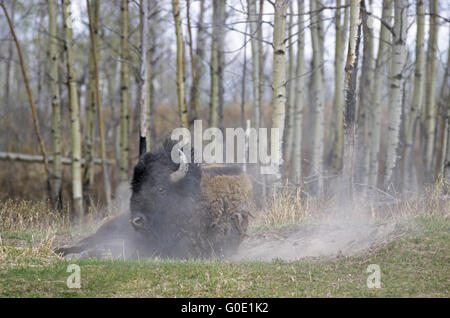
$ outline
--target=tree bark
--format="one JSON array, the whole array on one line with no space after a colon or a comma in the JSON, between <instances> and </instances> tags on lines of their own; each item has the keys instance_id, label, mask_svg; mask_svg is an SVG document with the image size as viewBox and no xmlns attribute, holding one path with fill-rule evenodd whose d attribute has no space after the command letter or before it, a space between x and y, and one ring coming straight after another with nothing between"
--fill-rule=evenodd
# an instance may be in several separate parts
<instances>
[{"instance_id":1,"label":"tree bark","mask_svg":"<svg viewBox=\"0 0 450 318\"><path fill-rule=\"evenodd\" d=\"M344 85L345 98L344 121L344 134L343 175L349 180L348 185L351 197L353 195L354 173L354 168L355 162L354 153L356 126L356 85L358 61L358 57L360 38L361 27L360 16L360 0L350 0L350 11L349 32L347 58L345 69L345 81Z\"/></svg>"},{"instance_id":2,"label":"tree bark","mask_svg":"<svg viewBox=\"0 0 450 318\"><path fill-rule=\"evenodd\" d=\"M279 130L279 138L271 140L272 145L270 149L277 149L280 157L279 164L273 166L274 169L273 174L275 190L281 186L281 169L283 162L283 141L285 120L286 98L286 60L285 43L286 21L287 3L283 0L276 0L274 4L274 13L273 50L273 62L272 95L272 128L275 128Z\"/></svg>"},{"instance_id":3,"label":"tree bark","mask_svg":"<svg viewBox=\"0 0 450 318\"><path fill-rule=\"evenodd\" d=\"M189 128L189 122L188 113L186 107L186 103L184 81L184 46L180 13L179 2L178 0L172 0L173 13L175 24L175 28L177 48L176 77L177 92L180 121L181 126L185 128Z\"/></svg>"},{"instance_id":4,"label":"tree bark","mask_svg":"<svg viewBox=\"0 0 450 318\"><path fill-rule=\"evenodd\" d=\"M426 182L434 182L432 165L433 167L433 160L435 149L435 141L436 119L437 115L435 90L436 86L437 52L437 43L439 27L439 23L437 15L439 8L438 0L429 0L430 23L429 32L428 49L426 59L426 73L425 106L425 170Z\"/></svg>"},{"instance_id":5,"label":"tree bark","mask_svg":"<svg viewBox=\"0 0 450 318\"><path fill-rule=\"evenodd\" d=\"M54 208L58 209L62 209L62 174L61 151L61 120L60 99L60 95L58 83L58 58L57 21L57 4L56 0L48 0L49 26L49 40L48 44L50 59L50 64L49 75L51 96L52 114L52 125L53 147L53 170L51 188L51 201Z\"/></svg>"},{"instance_id":6,"label":"tree bark","mask_svg":"<svg viewBox=\"0 0 450 318\"><path fill-rule=\"evenodd\" d=\"M374 64L373 41L373 28L369 24L369 15L371 7L366 8L365 0L362 0L361 4L364 10L362 10L363 49L362 68L359 89L359 108L358 112L359 116L358 150L357 151L359 166L358 172L360 173L359 179L360 183L364 185L363 191L366 192L369 181L370 159L370 147L372 140L372 133L370 127L370 116L369 116L371 96L370 95L370 88L373 81Z\"/></svg>"},{"instance_id":7,"label":"tree bark","mask_svg":"<svg viewBox=\"0 0 450 318\"><path fill-rule=\"evenodd\" d=\"M324 102L323 79L323 53L321 41L321 36L319 27L321 19L321 13L317 12L318 8L317 6L318 2L314 1L310 1L311 21L311 36L313 51L313 81L314 85L313 94L313 104L314 106L313 111L314 115L313 134L312 174L317 175L317 181L313 186L313 192L318 193L322 193L323 189L323 179L322 175L323 169L324 133Z\"/></svg>"},{"instance_id":8,"label":"tree bark","mask_svg":"<svg viewBox=\"0 0 450 318\"><path fill-rule=\"evenodd\" d=\"M257 21L254 22L257 18L256 0L248 0L248 17L250 29L250 37L252 57L252 68L253 90L252 113L253 128L260 129L260 107L261 109L260 100L260 79L259 74L260 70L259 63L258 36L258 28L260 28Z\"/></svg>"},{"instance_id":9,"label":"tree bark","mask_svg":"<svg viewBox=\"0 0 450 318\"><path fill-rule=\"evenodd\" d=\"M102 168L104 184L105 195L107 207L109 210L111 201L111 187L107 163L106 162L106 149L104 131L102 110L100 93L99 80L99 70L98 63L97 50L98 16L96 17L94 18L90 4L88 0L87 0L87 4L89 20L89 24L91 43L91 49L94 67L95 91L97 111L97 118L99 127L100 139L100 145L102 164ZM96 13L98 15L100 7L99 0L94 0L94 6L97 8Z\"/></svg>"},{"instance_id":10,"label":"tree bark","mask_svg":"<svg viewBox=\"0 0 450 318\"><path fill-rule=\"evenodd\" d=\"M72 187L73 209L74 218L79 223L83 217L83 203L82 184L81 161L81 144L80 121L80 117L78 99L78 94L76 84L76 79L74 65L73 39L72 30L71 4L70 0L62 0L62 12L64 32L64 48L66 52L67 72L67 82L69 93L69 98L71 125L72 166Z\"/></svg>"},{"instance_id":11,"label":"tree bark","mask_svg":"<svg viewBox=\"0 0 450 318\"><path fill-rule=\"evenodd\" d=\"M343 152L343 111L344 113L343 104L343 90L342 85L343 81L344 61L344 52L346 40L346 34L348 26L349 16L348 18L349 8L345 8L344 23L341 22L341 9L337 9L335 18L336 38L335 50L334 73L334 87L333 110L333 136L332 159L332 165L335 173L342 173L343 158L342 160ZM336 6L341 7L341 0L336 0ZM349 4L349 0L347 0L345 4Z\"/></svg>"},{"instance_id":12,"label":"tree bark","mask_svg":"<svg viewBox=\"0 0 450 318\"><path fill-rule=\"evenodd\" d=\"M294 122L293 159L292 163L293 181L295 185L300 185L302 180L302 132L303 126L302 122L303 120L302 115L304 103L304 81L302 76L304 75L304 44L305 40L304 25L304 13L305 11L304 0L297 0L298 6L298 27L297 50L297 54L296 77L295 81L296 91L295 101Z\"/></svg>"},{"instance_id":13,"label":"tree bark","mask_svg":"<svg viewBox=\"0 0 450 318\"><path fill-rule=\"evenodd\" d=\"M295 98L295 77L294 48L293 39L293 18L294 14L293 9L293 3L291 0L290 5L289 13L290 12L289 18L288 35L288 60L289 58L288 67L288 86L287 107L285 137L285 152L284 156L285 160L285 166L286 172L290 169L291 161L290 161L292 152L294 132L294 112L295 104L294 106Z\"/></svg>"},{"instance_id":14,"label":"tree bark","mask_svg":"<svg viewBox=\"0 0 450 318\"><path fill-rule=\"evenodd\" d=\"M147 80L147 65L148 37L148 0L140 0L141 19L140 40L141 40L140 55L139 82L139 94L140 116L140 129L139 156L143 155L147 150L147 139L146 141L148 126L148 99L146 98Z\"/></svg>"},{"instance_id":15,"label":"tree bark","mask_svg":"<svg viewBox=\"0 0 450 318\"><path fill-rule=\"evenodd\" d=\"M445 158L447 150L447 141L450 137L449 138L448 132L450 121L450 45L447 50L447 61L444 75L442 83L440 90L438 108L438 133L436 147L436 155L434 177L437 181L439 177L444 176L445 168Z\"/></svg>"},{"instance_id":16,"label":"tree bark","mask_svg":"<svg viewBox=\"0 0 450 318\"><path fill-rule=\"evenodd\" d=\"M120 9L121 11L121 48L120 57L122 61L120 65L120 76L121 86L120 95L121 99L120 122L120 158L119 162L120 170L120 181L123 183L128 182L129 160L129 145L128 141L129 135L129 97L130 77L128 61L129 59L128 40L129 36L128 7L129 0L122 0Z\"/></svg>"},{"instance_id":17,"label":"tree bark","mask_svg":"<svg viewBox=\"0 0 450 318\"><path fill-rule=\"evenodd\" d=\"M194 69L193 74L195 73L195 79L193 75L193 81L191 89L190 98L190 109L194 109L194 120L198 118L199 94L200 92L198 88L204 73L203 61L204 57L205 47L205 31L203 23L204 18L205 4L205 0L200 0L200 11L198 16L197 33L197 37L195 55L192 59ZM192 42L192 38L190 41Z\"/></svg>"},{"instance_id":18,"label":"tree bark","mask_svg":"<svg viewBox=\"0 0 450 318\"><path fill-rule=\"evenodd\" d=\"M415 61L414 84L413 94L408 120L406 124L405 142L401 161L402 187L404 190L408 184L408 175L412 172L409 171L413 161L412 155L413 153L412 149L414 140L415 131L415 127L423 98L424 78L423 74L424 70L425 52L425 43L424 39L425 23L425 0L418 0L416 3L416 17L417 31L416 36Z\"/></svg>"},{"instance_id":19,"label":"tree bark","mask_svg":"<svg viewBox=\"0 0 450 318\"><path fill-rule=\"evenodd\" d=\"M86 107L86 124L87 128L86 139L86 160L88 163L85 168L86 172L85 173L86 179L83 183L84 197L86 204L89 204L89 198L94 182L94 178L95 172L93 160L94 156L95 121L96 107L96 80L94 60L93 54L89 54L89 77ZM93 24L94 30L98 30L99 6L99 1L96 1L90 5L90 10L93 11Z\"/></svg>"},{"instance_id":20,"label":"tree bark","mask_svg":"<svg viewBox=\"0 0 450 318\"><path fill-rule=\"evenodd\" d=\"M384 177L384 185L386 189L392 184L394 171L397 161L397 150L399 142L399 136L401 121L402 99L403 75L406 59L406 45L407 23L407 12L408 0L395 0L394 13L394 36L392 57L391 88L391 93L389 107L389 115L386 159Z\"/></svg>"},{"instance_id":21,"label":"tree bark","mask_svg":"<svg viewBox=\"0 0 450 318\"><path fill-rule=\"evenodd\" d=\"M196 59L193 52L193 42L191 22L190 15L190 0L187 0L186 3L187 26L189 39L189 53L191 62L192 84L192 92L196 92L195 96L191 96L191 100L190 109L192 109L194 113L194 120L198 118L198 97L197 88L198 84L196 70L197 70L196 65ZM202 0L201 6L203 6L203 2ZM200 9L203 11L203 8Z\"/></svg>"},{"instance_id":22,"label":"tree bark","mask_svg":"<svg viewBox=\"0 0 450 318\"><path fill-rule=\"evenodd\" d=\"M371 119L372 142L370 152L370 162L369 185L374 187L378 186L379 166L380 134L381 134L381 113L382 91L382 86L386 79L386 66L389 56L391 34L389 29L383 24L381 24L377 56L375 66L374 79L372 89L372 105L370 113ZM382 19L384 21L389 25L391 23L392 7L392 0L383 0Z\"/></svg>"}]
</instances>

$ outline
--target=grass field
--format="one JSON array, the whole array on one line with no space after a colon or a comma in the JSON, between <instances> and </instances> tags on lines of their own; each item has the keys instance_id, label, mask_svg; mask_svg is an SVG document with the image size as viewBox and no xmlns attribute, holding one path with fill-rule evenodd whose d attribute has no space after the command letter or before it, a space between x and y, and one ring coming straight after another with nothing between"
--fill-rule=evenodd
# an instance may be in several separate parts
<instances>
[{"instance_id":1,"label":"grass field","mask_svg":"<svg viewBox=\"0 0 450 318\"><path fill-rule=\"evenodd\" d=\"M57 240L79 237L93 229L77 230L55 225L64 223L63 217L49 213L45 219L36 213L42 210L45 206L32 203L3 203L0 212L3 221L0 248L0 297L237 297L449 297L450 279L450 235L449 204L448 199L432 207L429 202L428 212L399 217L397 222L407 225L409 230L400 237L352 256L340 255L329 257L308 257L295 261L275 260L267 262L247 261L236 262L213 260L204 261L196 260L183 261L167 260L136 260L62 259L50 250ZM68 289L66 282L71 273L66 270L72 262L80 267L81 289ZM368 274L367 269L370 264L376 264L380 267L381 288L368 289L367 284ZM15 219L6 211L12 207L16 210ZM34 218L34 227L29 227L30 217ZM255 228L261 233L261 219Z\"/></svg>"}]
</instances>

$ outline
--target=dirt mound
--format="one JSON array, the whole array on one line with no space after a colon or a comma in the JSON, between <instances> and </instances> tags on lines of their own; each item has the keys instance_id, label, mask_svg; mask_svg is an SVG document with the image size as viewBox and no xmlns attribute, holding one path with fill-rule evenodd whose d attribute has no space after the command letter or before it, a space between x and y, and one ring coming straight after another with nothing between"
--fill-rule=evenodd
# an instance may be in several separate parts
<instances>
[{"instance_id":1,"label":"dirt mound","mask_svg":"<svg viewBox=\"0 0 450 318\"><path fill-rule=\"evenodd\" d=\"M396 223L377 224L344 222L327 222L320 224L304 225L280 231L271 231L253 234L243 241L237 253L230 260L237 261L249 260L258 261L270 261L276 259L280 259L292 261L308 257L334 257L340 255L344 255L348 256L357 254L374 247L381 245L401 236L405 233L404 227Z\"/></svg>"}]
</instances>

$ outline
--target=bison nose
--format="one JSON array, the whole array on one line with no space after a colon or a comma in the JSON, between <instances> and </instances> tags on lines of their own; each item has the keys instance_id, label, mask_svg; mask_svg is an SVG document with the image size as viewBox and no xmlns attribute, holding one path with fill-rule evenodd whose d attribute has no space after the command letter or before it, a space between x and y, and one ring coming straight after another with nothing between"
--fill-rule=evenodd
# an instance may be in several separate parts
<instances>
[{"instance_id":1,"label":"bison nose","mask_svg":"<svg viewBox=\"0 0 450 318\"><path fill-rule=\"evenodd\" d=\"M137 216L133 218L131 222L133 226L136 230L143 229L145 225L145 221L143 216Z\"/></svg>"}]
</instances>

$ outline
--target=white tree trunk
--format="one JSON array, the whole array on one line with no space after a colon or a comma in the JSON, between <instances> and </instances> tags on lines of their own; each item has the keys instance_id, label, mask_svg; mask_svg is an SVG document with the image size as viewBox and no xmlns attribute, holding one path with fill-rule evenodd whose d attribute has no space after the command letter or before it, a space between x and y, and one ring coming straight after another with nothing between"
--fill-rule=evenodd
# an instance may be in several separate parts
<instances>
[{"instance_id":1,"label":"white tree trunk","mask_svg":"<svg viewBox=\"0 0 450 318\"><path fill-rule=\"evenodd\" d=\"M302 180L302 131L303 127L302 120L302 115L304 103L304 80L303 76L304 70L304 50L305 34L303 29L304 27L304 13L305 11L304 0L297 0L298 6L298 27L297 50L297 61L295 85L296 87L295 106L294 117L294 129L293 152L292 168L294 185L300 185Z\"/></svg>"},{"instance_id":2,"label":"white tree trunk","mask_svg":"<svg viewBox=\"0 0 450 318\"><path fill-rule=\"evenodd\" d=\"M71 127L72 165L72 194L74 209L74 216L77 221L81 221L83 214L82 178L81 167L81 142L80 121L80 117L78 100L78 96L74 66L73 40L72 29L71 4L70 0L63 0L63 4L62 11L63 15L64 37L67 66L67 72L69 96Z\"/></svg>"},{"instance_id":3,"label":"white tree trunk","mask_svg":"<svg viewBox=\"0 0 450 318\"><path fill-rule=\"evenodd\" d=\"M433 160L435 147L435 141L436 119L437 114L436 109L436 96L435 92L436 88L437 50L437 45L439 26L439 18L435 16L438 14L439 6L438 0L429 0L430 23L426 68L426 78L425 101L425 170L426 182L433 182Z\"/></svg>"},{"instance_id":4,"label":"white tree trunk","mask_svg":"<svg viewBox=\"0 0 450 318\"><path fill-rule=\"evenodd\" d=\"M380 30L378 49L375 68L374 81L372 84L372 105L370 114L371 118L370 123L371 121L372 140L370 152L370 162L369 185L375 187L378 185L379 157L380 144L381 120L382 85L387 80L386 66L389 56L391 33L382 23ZM384 21L389 25L391 23L392 7L392 0L383 0L382 19Z\"/></svg>"},{"instance_id":5,"label":"white tree trunk","mask_svg":"<svg viewBox=\"0 0 450 318\"><path fill-rule=\"evenodd\" d=\"M313 143L312 166L312 174L316 175L317 181L313 186L313 192L321 193L323 189L323 179L322 175L323 171L324 132L324 100L323 77L323 45L320 33L319 26L321 22L321 14L315 11L318 9L318 1L310 1L311 21L311 36L313 51L313 84L314 88L313 95L313 111L314 115L313 130Z\"/></svg>"},{"instance_id":6,"label":"white tree trunk","mask_svg":"<svg viewBox=\"0 0 450 318\"><path fill-rule=\"evenodd\" d=\"M282 149L285 120L286 98L286 59L285 44L286 22L287 3L283 0L276 0L274 5L275 9L274 13L275 17L273 33L273 62L272 97L272 127L279 129L279 139L271 140L272 145L271 149L278 149L280 157L279 166L274 166L274 188L281 186L281 166L283 163L283 154Z\"/></svg>"},{"instance_id":7,"label":"white tree trunk","mask_svg":"<svg viewBox=\"0 0 450 318\"><path fill-rule=\"evenodd\" d=\"M415 126L417 121L417 115L420 109L423 98L424 81L423 78L425 55L425 43L424 39L425 25L425 0L418 0L416 3L416 17L417 31L416 36L415 61L414 84L413 95L408 120L406 124L405 143L403 153L401 160L402 176L402 188L404 189L408 184L408 178L412 172L410 170L411 164L413 160L412 155L413 154L412 150L414 139Z\"/></svg>"},{"instance_id":8,"label":"white tree trunk","mask_svg":"<svg viewBox=\"0 0 450 318\"><path fill-rule=\"evenodd\" d=\"M394 13L395 11L394 22L394 35L392 60L391 81L391 99L389 105L389 115L386 160L384 178L384 184L386 188L393 182L393 175L397 160L397 150L399 142L399 135L401 122L402 94L403 82L404 80L403 75L406 59L406 45L407 23L407 12L408 0L395 0Z\"/></svg>"}]
</instances>

